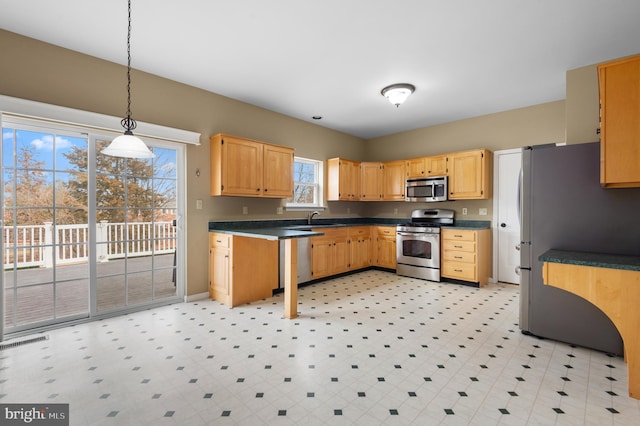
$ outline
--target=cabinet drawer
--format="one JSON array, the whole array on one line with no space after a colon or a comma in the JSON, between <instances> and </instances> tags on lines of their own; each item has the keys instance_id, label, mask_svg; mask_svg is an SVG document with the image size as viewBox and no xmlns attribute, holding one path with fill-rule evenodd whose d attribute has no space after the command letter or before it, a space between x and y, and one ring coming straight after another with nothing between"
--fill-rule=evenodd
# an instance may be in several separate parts
<instances>
[{"instance_id":1,"label":"cabinet drawer","mask_svg":"<svg viewBox=\"0 0 640 426\"><path fill-rule=\"evenodd\" d=\"M216 234L210 234L209 238L210 240L210 247L212 247L229 248L232 235L215 233Z\"/></svg>"},{"instance_id":2,"label":"cabinet drawer","mask_svg":"<svg viewBox=\"0 0 640 426\"><path fill-rule=\"evenodd\" d=\"M476 249L476 245L474 241L463 241L447 240L443 240L443 249L445 253L449 251L458 251L471 252L475 253Z\"/></svg>"},{"instance_id":3,"label":"cabinet drawer","mask_svg":"<svg viewBox=\"0 0 640 426\"><path fill-rule=\"evenodd\" d=\"M458 262L449 261L445 261L442 265L442 275L453 278L469 281L476 281L476 274L475 276L476 269L474 264Z\"/></svg>"},{"instance_id":4,"label":"cabinet drawer","mask_svg":"<svg viewBox=\"0 0 640 426\"><path fill-rule=\"evenodd\" d=\"M353 227L349 228L349 236L352 237L369 236L370 234L370 228L368 227Z\"/></svg>"},{"instance_id":5,"label":"cabinet drawer","mask_svg":"<svg viewBox=\"0 0 640 426\"><path fill-rule=\"evenodd\" d=\"M453 261L466 263L475 264L476 262L476 256L475 252L455 251L444 251L444 261Z\"/></svg>"},{"instance_id":6,"label":"cabinet drawer","mask_svg":"<svg viewBox=\"0 0 640 426\"><path fill-rule=\"evenodd\" d=\"M379 236L395 236L396 234L396 228L392 227L377 227L377 232Z\"/></svg>"},{"instance_id":7,"label":"cabinet drawer","mask_svg":"<svg viewBox=\"0 0 640 426\"><path fill-rule=\"evenodd\" d=\"M447 239L461 241L476 241L476 232L469 230L462 230L442 229L442 238Z\"/></svg>"}]
</instances>

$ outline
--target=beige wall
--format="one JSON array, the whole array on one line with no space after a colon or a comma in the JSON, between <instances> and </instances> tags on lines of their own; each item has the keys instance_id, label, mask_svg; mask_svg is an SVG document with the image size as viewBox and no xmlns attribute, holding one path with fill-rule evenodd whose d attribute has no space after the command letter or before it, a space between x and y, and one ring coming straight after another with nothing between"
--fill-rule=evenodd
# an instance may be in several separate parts
<instances>
[{"instance_id":1,"label":"beige wall","mask_svg":"<svg viewBox=\"0 0 640 426\"><path fill-rule=\"evenodd\" d=\"M565 101L558 101L549 103L487 115L400 133L385 137L369 140L366 149L368 161L379 161L395 159L402 159L460 151L476 148L485 148L495 151L553 142L563 142L565 134ZM407 217L413 209L431 207L446 208L455 210L457 219L492 220L493 200L485 200L444 202L435 204L415 203L372 203L370 214L377 217ZM479 208L486 208L488 213L485 217L479 215ZM462 207L467 208L468 215L462 216Z\"/></svg>"},{"instance_id":2,"label":"beige wall","mask_svg":"<svg viewBox=\"0 0 640 426\"><path fill-rule=\"evenodd\" d=\"M338 156L357 158L365 157L365 142L360 139L172 81L148 74L134 71L132 78L132 113L136 120L198 132L202 133L201 146L187 146L187 295L207 292L208 235L207 227L209 220L276 218L276 209L280 204L280 200L262 200L247 198L209 197L209 135L223 132L291 147L295 149L297 155L323 159ZM0 94L120 117L126 112L126 67L0 30ZM362 207L357 203L332 203L323 216L344 216L348 207L353 215L359 215ZM287 213L277 218L305 217L306 213ZM196 199L203 199L203 210L195 210ZM242 206L248 206L249 215L242 216ZM196 177L195 169L201 169L200 177Z\"/></svg>"},{"instance_id":3,"label":"beige wall","mask_svg":"<svg viewBox=\"0 0 640 426\"><path fill-rule=\"evenodd\" d=\"M599 135L597 132L600 126L599 119L599 99L597 69L596 64L571 70L566 71L566 141L570 144L593 142L599 140Z\"/></svg>"},{"instance_id":4,"label":"beige wall","mask_svg":"<svg viewBox=\"0 0 640 426\"><path fill-rule=\"evenodd\" d=\"M339 156L356 160L381 161L407 158L477 148L488 148L492 151L550 142L559 142L565 140L565 101L560 101L462 120L366 141L318 126L149 74L133 71L132 108L134 119L202 133L201 145L187 147L187 295L207 292L207 223L211 220L286 218L303 218L307 213L275 214L280 201L245 198L209 196L209 135L222 132L292 147L299 156L322 159ZM126 106L125 67L0 30L0 94L116 116L123 116ZM426 204L392 203L329 202L323 217L367 216L388 217L406 217L413 208L422 208ZM459 218L491 220L492 200L438 203L438 207L455 209ZM580 93L584 84L588 91L594 85L591 78L579 78L572 87L572 93ZM588 120L577 120L577 128L592 128ZM195 210L196 199L203 199L203 210ZM488 216L478 216L479 208L488 208ZM469 216L461 216L462 207L468 208ZM566 76L573 83L578 72ZM249 215L242 215L242 206L248 207ZM196 178L195 169L200 169L201 176Z\"/></svg>"}]
</instances>

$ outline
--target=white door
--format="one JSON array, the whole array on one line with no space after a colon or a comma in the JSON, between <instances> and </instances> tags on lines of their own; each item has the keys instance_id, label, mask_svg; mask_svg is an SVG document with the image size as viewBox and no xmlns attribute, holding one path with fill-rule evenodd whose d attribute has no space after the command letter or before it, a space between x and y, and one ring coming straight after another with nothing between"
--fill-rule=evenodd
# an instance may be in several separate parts
<instances>
[{"instance_id":1,"label":"white door","mask_svg":"<svg viewBox=\"0 0 640 426\"><path fill-rule=\"evenodd\" d=\"M520 278L515 269L520 263L520 254L517 248L520 242L520 226L518 214L518 189L522 155L520 150L512 150L494 152L496 165L496 216L497 242L496 255L497 263L496 268L498 281L516 284L520 284Z\"/></svg>"}]
</instances>

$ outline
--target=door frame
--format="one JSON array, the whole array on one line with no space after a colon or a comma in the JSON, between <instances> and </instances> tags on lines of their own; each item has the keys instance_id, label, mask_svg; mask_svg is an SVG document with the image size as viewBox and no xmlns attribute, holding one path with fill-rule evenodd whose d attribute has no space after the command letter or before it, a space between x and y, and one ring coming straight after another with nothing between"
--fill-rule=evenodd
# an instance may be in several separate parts
<instances>
[{"instance_id":1,"label":"door frame","mask_svg":"<svg viewBox=\"0 0 640 426\"><path fill-rule=\"evenodd\" d=\"M490 282L494 283L498 282L499 260L498 228L499 216L499 211L498 200L500 175L499 174L499 163L498 158L502 155L508 155L522 152L522 148L515 148L513 149L509 149L494 151L493 156L493 180L494 178L493 187L493 216L492 221L493 253L492 267L493 271L493 276L490 280Z\"/></svg>"}]
</instances>

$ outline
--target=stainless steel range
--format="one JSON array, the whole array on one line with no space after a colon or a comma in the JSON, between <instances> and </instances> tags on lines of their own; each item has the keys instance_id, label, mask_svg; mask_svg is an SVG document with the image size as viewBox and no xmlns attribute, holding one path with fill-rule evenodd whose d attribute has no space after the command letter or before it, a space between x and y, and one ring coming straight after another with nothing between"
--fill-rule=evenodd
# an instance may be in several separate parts
<instances>
[{"instance_id":1,"label":"stainless steel range","mask_svg":"<svg viewBox=\"0 0 640 426\"><path fill-rule=\"evenodd\" d=\"M397 254L397 274L406 276L440 282L440 227L444 225L454 225L454 211L445 209L420 209L412 211L411 221L397 226L397 236L396 240Z\"/></svg>"}]
</instances>

